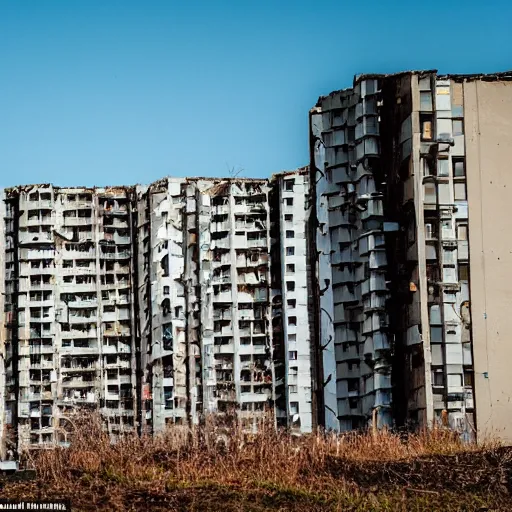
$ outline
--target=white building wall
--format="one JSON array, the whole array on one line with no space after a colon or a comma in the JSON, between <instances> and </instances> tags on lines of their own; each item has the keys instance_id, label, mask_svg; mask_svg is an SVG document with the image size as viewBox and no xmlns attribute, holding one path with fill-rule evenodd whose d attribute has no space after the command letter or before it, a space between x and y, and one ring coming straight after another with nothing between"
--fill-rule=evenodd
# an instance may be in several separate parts
<instances>
[{"instance_id":1,"label":"white building wall","mask_svg":"<svg viewBox=\"0 0 512 512\"><path fill-rule=\"evenodd\" d=\"M285 352L286 394L289 425L293 428L296 424L301 432L311 432L313 425L311 355L310 332L308 303L312 299L308 284L307 265L306 201L309 190L308 176L307 171L284 173L275 177L279 187L280 213L280 240L282 287L282 311Z\"/></svg>"}]
</instances>

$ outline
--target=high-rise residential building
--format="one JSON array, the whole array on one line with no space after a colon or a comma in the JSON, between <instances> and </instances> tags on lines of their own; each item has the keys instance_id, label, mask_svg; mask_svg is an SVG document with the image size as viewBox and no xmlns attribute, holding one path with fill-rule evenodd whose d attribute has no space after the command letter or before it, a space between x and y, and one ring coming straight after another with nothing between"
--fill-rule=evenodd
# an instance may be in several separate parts
<instances>
[{"instance_id":1,"label":"high-rise residential building","mask_svg":"<svg viewBox=\"0 0 512 512\"><path fill-rule=\"evenodd\" d=\"M512 439L511 385L507 385L507 368L511 353L506 340L506 316L512 296L507 287L512 261L512 252L507 231L507 187L511 187L507 164L512 138L508 118L512 105L512 74L439 76L434 70L386 75L364 75L355 77L353 87L320 98L310 113L311 175L316 233L313 238L316 272L315 294L319 328L315 345L321 347L318 377L323 386L319 411L328 427L343 430L366 426L376 421L378 425L430 425L437 421L461 430L466 438L491 434Z\"/></svg>"},{"instance_id":2,"label":"high-rise residential building","mask_svg":"<svg viewBox=\"0 0 512 512\"><path fill-rule=\"evenodd\" d=\"M303 169L283 175L276 175L270 180L242 179L168 178L146 187L138 187L138 267L139 321L141 337L142 423L147 431L160 431L167 423L197 425L206 414L236 411L247 428L255 428L258 419L271 409L278 424L293 426L303 431L311 431L312 421L310 355L306 269L306 248L305 225L308 172Z\"/></svg>"},{"instance_id":3,"label":"high-rise residential building","mask_svg":"<svg viewBox=\"0 0 512 512\"><path fill-rule=\"evenodd\" d=\"M67 444L66 420L75 409L89 407L100 411L112 436L137 428L141 432L159 432L168 424L197 425L210 413L236 413L248 430L256 428L258 420L271 410L277 424L308 432L313 426L310 359L311 355L308 298L306 223L309 188L306 168L264 180L249 179L167 178L147 186L96 188L60 188L44 185L16 187L3 191L2 302L5 312L2 332L3 396L4 449Z\"/></svg>"},{"instance_id":4,"label":"high-rise residential building","mask_svg":"<svg viewBox=\"0 0 512 512\"><path fill-rule=\"evenodd\" d=\"M5 388L4 393L5 449L52 444L67 445L66 419L73 410L80 407L99 408L113 437L120 431L133 430L135 403L135 364L132 285L133 263L132 252L131 190L123 187L99 189L68 189L42 185L14 187L5 191L4 216L5 221L3 302L4 308L3 348Z\"/></svg>"}]
</instances>

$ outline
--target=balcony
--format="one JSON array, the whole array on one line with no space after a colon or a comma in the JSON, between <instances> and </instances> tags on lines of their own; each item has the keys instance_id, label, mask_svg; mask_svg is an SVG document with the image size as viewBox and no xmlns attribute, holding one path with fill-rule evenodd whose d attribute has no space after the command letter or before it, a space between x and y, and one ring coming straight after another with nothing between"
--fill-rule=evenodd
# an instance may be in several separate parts
<instances>
[{"instance_id":1,"label":"balcony","mask_svg":"<svg viewBox=\"0 0 512 512\"><path fill-rule=\"evenodd\" d=\"M123 251L118 251L115 253L104 252L100 252L100 258L106 260L130 259L130 252L129 250L125 250Z\"/></svg>"},{"instance_id":2,"label":"balcony","mask_svg":"<svg viewBox=\"0 0 512 512\"><path fill-rule=\"evenodd\" d=\"M19 232L19 245L21 246L25 245L40 244L49 244L53 243L53 234L47 232L39 233Z\"/></svg>"},{"instance_id":3,"label":"balcony","mask_svg":"<svg viewBox=\"0 0 512 512\"><path fill-rule=\"evenodd\" d=\"M65 227L82 226L93 225L94 221L93 217L64 217L63 222Z\"/></svg>"},{"instance_id":4,"label":"balcony","mask_svg":"<svg viewBox=\"0 0 512 512\"><path fill-rule=\"evenodd\" d=\"M68 308L77 308L81 309L90 308L96 308L98 305L97 297L93 299L81 300L74 300L67 302Z\"/></svg>"},{"instance_id":5,"label":"balcony","mask_svg":"<svg viewBox=\"0 0 512 512\"><path fill-rule=\"evenodd\" d=\"M94 381L92 380L84 380L84 379L80 377L76 377L74 378L64 378L62 381L62 387L65 388L71 387L76 388L84 388L93 387L94 385Z\"/></svg>"},{"instance_id":6,"label":"balcony","mask_svg":"<svg viewBox=\"0 0 512 512\"><path fill-rule=\"evenodd\" d=\"M83 330L71 329L68 331L62 331L61 334L62 339L97 339L97 330L95 329Z\"/></svg>"},{"instance_id":7,"label":"balcony","mask_svg":"<svg viewBox=\"0 0 512 512\"><path fill-rule=\"evenodd\" d=\"M214 345L214 354L233 354L234 352L234 344L232 341L231 343L219 345Z\"/></svg>"}]
</instances>

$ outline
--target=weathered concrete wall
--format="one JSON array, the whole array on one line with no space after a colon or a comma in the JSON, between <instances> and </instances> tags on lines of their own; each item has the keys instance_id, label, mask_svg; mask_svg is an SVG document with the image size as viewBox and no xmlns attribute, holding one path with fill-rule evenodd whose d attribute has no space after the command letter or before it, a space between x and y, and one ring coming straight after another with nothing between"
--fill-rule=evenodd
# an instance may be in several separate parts
<instances>
[{"instance_id":1,"label":"weathered concrete wall","mask_svg":"<svg viewBox=\"0 0 512 512\"><path fill-rule=\"evenodd\" d=\"M512 238L510 234L509 208L512 185L512 174L510 169L512 141L512 83L507 81L469 81L464 83L464 105L469 216L469 241L471 284L471 307L475 377L475 393L477 417L477 427L480 438L495 434L512 443L512 381L509 374L512 357L511 328L509 323L512 306L512 292L509 284L512 274Z\"/></svg>"}]
</instances>

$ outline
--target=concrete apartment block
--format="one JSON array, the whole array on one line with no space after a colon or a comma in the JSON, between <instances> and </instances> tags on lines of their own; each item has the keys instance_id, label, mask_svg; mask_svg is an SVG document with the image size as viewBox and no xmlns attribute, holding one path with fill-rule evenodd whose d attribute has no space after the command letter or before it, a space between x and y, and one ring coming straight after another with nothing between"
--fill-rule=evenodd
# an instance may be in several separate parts
<instances>
[{"instance_id":1,"label":"concrete apartment block","mask_svg":"<svg viewBox=\"0 0 512 512\"><path fill-rule=\"evenodd\" d=\"M133 429L135 412L134 332L133 328L131 190L125 187L97 189L68 189L42 185L14 187L5 191L5 248L3 255L5 262L5 328L4 332L5 382L4 444L9 449L44 446L48 444L67 445L66 419L73 410L82 407L99 408L113 439L121 432Z\"/></svg>"},{"instance_id":2,"label":"concrete apartment block","mask_svg":"<svg viewBox=\"0 0 512 512\"><path fill-rule=\"evenodd\" d=\"M386 75L363 75L355 78L353 87L321 97L310 113L311 174L314 214L317 219L316 235L313 239L317 281L313 285L319 318L316 345L320 350L317 380L323 384L319 414L329 428L347 430L373 424L423 426L438 422L458 429L466 439L492 434L511 440L510 405L511 386L506 386L507 347L503 325L510 297L506 285L511 251L506 237L507 151L510 146L507 113L512 103L511 74L439 76L434 70Z\"/></svg>"},{"instance_id":3,"label":"concrete apartment block","mask_svg":"<svg viewBox=\"0 0 512 512\"><path fill-rule=\"evenodd\" d=\"M2 322L1 394L2 459L23 449L68 444L67 429L73 412L83 407L100 411L113 438L126 431L160 432L169 424L191 427L200 423L208 413L236 414L248 430L254 430L265 412L272 411L277 423L310 432L313 422L310 359L306 231L308 172L304 169L267 180L244 179L166 178L148 186L93 188L61 188L48 185L21 186L5 190L2 202L1 288ZM276 198L290 206L279 207L271 219L270 201ZM288 240L290 214L294 218L296 238ZM277 271L287 279L277 281L272 274Z\"/></svg>"}]
</instances>

